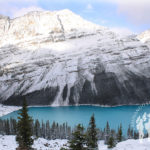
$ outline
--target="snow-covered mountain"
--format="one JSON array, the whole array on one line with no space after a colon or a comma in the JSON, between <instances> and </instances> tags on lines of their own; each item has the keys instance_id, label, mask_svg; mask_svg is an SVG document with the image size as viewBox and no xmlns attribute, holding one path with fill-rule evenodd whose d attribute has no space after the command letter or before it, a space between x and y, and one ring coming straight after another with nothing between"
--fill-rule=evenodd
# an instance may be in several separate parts
<instances>
[{"instance_id":1,"label":"snow-covered mountain","mask_svg":"<svg viewBox=\"0 0 150 150\"><path fill-rule=\"evenodd\" d=\"M149 45L147 46L150 46L150 30L147 30L137 36L138 39L142 42Z\"/></svg>"},{"instance_id":2,"label":"snow-covered mountain","mask_svg":"<svg viewBox=\"0 0 150 150\"><path fill-rule=\"evenodd\" d=\"M68 10L61 10L63 11L47 12L49 11L37 12L31 12L21 17L13 19L9 19L8 17L0 16L0 99L1 103L12 105L21 105L22 96L25 95L29 105L57 105L92 104L111 105L134 104L147 102L150 97L150 50L148 46L140 41L136 36L121 37L104 27L96 25L83 19L79 16Z\"/></svg>"}]
</instances>

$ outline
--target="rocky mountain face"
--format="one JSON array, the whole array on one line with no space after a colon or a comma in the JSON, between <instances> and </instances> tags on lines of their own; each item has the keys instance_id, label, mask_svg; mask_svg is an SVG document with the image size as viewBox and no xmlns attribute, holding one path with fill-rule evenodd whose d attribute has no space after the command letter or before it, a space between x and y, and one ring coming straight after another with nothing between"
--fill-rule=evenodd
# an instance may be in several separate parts
<instances>
[{"instance_id":1,"label":"rocky mountain face","mask_svg":"<svg viewBox=\"0 0 150 150\"><path fill-rule=\"evenodd\" d=\"M106 28L96 25L85 20L68 10L61 10L63 11L49 12L32 12L19 18L11 19L0 15L0 102L9 105L20 105L24 96L25 96L29 105L50 105L57 106L85 104L111 105L138 104L148 102L150 98L150 50L147 44L140 41L141 39L134 36L120 37Z\"/></svg>"}]
</instances>

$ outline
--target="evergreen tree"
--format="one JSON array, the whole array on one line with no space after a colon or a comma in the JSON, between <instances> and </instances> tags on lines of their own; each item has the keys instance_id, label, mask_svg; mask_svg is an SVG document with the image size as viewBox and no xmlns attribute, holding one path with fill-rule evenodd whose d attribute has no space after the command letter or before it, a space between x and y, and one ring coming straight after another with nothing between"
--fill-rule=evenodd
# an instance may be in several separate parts
<instances>
[{"instance_id":1,"label":"evergreen tree","mask_svg":"<svg viewBox=\"0 0 150 150\"><path fill-rule=\"evenodd\" d=\"M89 126L87 130L86 138L87 140L87 144L88 148L97 148L98 147L97 142L98 141L97 136L97 131L95 122L94 113L91 117L89 124Z\"/></svg>"},{"instance_id":2,"label":"evergreen tree","mask_svg":"<svg viewBox=\"0 0 150 150\"><path fill-rule=\"evenodd\" d=\"M85 150L84 146L85 144L85 140L84 129L83 125L82 127L80 123L76 128L75 130L72 134L72 139L69 141L70 147L71 150Z\"/></svg>"},{"instance_id":3,"label":"evergreen tree","mask_svg":"<svg viewBox=\"0 0 150 150\"><path fill-rule=\"evenodd\" d=\"M130 126L130 124L127 131L127 133L128 139L132 139L133 137L133 130Z\"/></svg>"},{"instance_id":4,"label":"evergreen tree","mask_svg":"<svg viewBox=\"0 0 150 150\"><path fill-rule=\"evenodd\" d=\"M31 124L32 120L30 116L29 117L28 112L27 105L25 99L24 99L22 108L19 113L20 116L18 118L17 128L17 132L16 141L18 142L19 146L19 148L17 149L21 150L21 149L25 150L29 150L33 149L31 147L33 143L33 139L31 138L32 134L32 129Z\"/></svg>"},{"instance_id":5,"label":"evergreen tree","mask_svg":"<svg viewBox=\"0 0 150 150\"><path fill-rule=\"evenodd\" d=\"M34 134L36 137L37 138L41 136L40 128L40 124L38 119L36 119L34 126Z\"/></svg>"},{"instance_id":6,"label":"evergreen tree","mask_svg":"<svg viewBox=\"0 0 150 150\"><path fill-rule=\"evenodd\" d=\"M128 139L132 138L130 137L131 131L130 124L127 131L127 133Z\"/></svg>"},{"instance_id":7,"label":"evergreen tree","mask_svg":"<svg viewBox=\"0 0 150 150\"><path fill-rule=\"evenodd\" d=\"M117 138L118 142L121 142L122 140L122 126L121 123L119 129L118 127L118 131Z\"/></svg>"},{"instance_id":8,"label":"evergreen tree","mask_svg":"<svg viewBox=\"0 0 150 150\"><path fill-rule=\"evenodd\" d=\"M51 128L51 139L54 139L52 140L56 139L56 125L55 121L54 121Z\"/></svg>"},{"instance_id":9,"label":"evergreen tree","mask_svg":"<svg viewBox=\"0 0 150 150\"><path fill-rule=\"evenodd\" d=\"M50 139L50 124L48 120L46 123L46 138L49 139Z\"/></svg>"},{"instance_id":10,"label":"evergreen tree","mask_svg":"<svg viewBox=\"0 0 150 150\"><path fill-rule=\"evenodd\" d=\"M10 120L11 124L11 133L12 135L16 135L17 129L16 130L17 126L17 121L16 120L11 118Z\"/></svg>"},{"instance_id":11,"label":"evergreen tree","mask_svg":"<svg viewBox=\"0 0 150 150\"><path fill-rule=\"evenodd\" d=\"M113 136L110 136L108 142L108 148L111 148L115 147L115 141Z\"/></svg>"},{"instance_id":12,"label":"evergreen tree","mask_svg":"<svg viewBox=\"0 0 150 150\"><path fill-rule=\"evenodd\" d=\"M7 135L10 135L10 123L8 119L5 121L5 131Z\"/></svg>"},{"instance_id":13,"label":"evergreen tree","mask_svg":"<svg viewBox=\"0 0 150 150\"><path fill-rule=\"evenodd\" d=\"M46 128L44 123L43 122L42 120L42 127L41 131L41 135L44 139L46 136Z\"/></svg>"},{"instance_id":14,"label":"evergreen tree","mask_svg":"<svg viewBox=\"0 0 150 150\"><path fill-rule=\"evenodd\" d=\"M139 137L139 133L135 131L134 132L134 136L133 134L134 139L138 139Z\"/></svg>"},{"instance_id":15,"label":"evergreen tree","mask_svg":"<svg viewBox=\"0 0 150 150\"><path fill-rule=\"evenodd\" d=\"M104 130L104 137L105 135L104 139L105 137L104 141L105 139L105 144L108 144L108 141L111 134L110 131L110 127L108 122L107 120L106 126Z\"/></svg>"}]
</instances>

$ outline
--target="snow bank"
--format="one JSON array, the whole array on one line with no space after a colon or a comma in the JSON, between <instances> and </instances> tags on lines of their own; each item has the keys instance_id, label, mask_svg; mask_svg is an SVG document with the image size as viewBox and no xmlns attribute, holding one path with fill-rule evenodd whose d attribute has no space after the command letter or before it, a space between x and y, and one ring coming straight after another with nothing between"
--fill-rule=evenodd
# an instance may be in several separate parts
<instances>
[{"instance_id":1,"label":"snow bank","mask_svg":"<svg viewBox=\"0 0 150 150\"><path fill-rule=\"evenodd\" d=\"M4 136L0 135L0 150L15 150L17 147L18 146L15 140L15 136Z\"/></svg>"},{"instance_id":2,"label":"snow bank","mask_svg":"<svg viewBox=\"0 0 150 150\"><path fill-rule=\"evenodd\" d=\"M38 138L38 139L34 141L33 148L36 148L38 150L60 150L61 147L64 147L64 149L67 143L67 140L58 140L60 139L54 140L47 140L42 138ZM11 136L4 136L0 135L0 150L14 150L16 149L18 145L15 140L15 136L9 135Z\"/></svg>"},{"instance_id":3,"label":"snow bank","mask_svg":"<svg viewBox=\"0 0 150 150\"><path fill-rule=\"evenodd\" d=\"M63 147L65 148L67 144L67 140L62 140L56 139L58 140L48 140L41 138L40 138L34 141L33 149L34 148L36 148L38 150L60 150L61 147ZM111 149L114 150L149 150L150 148L150 141L147 139L143 139L142 143L140 140L129 140L122 142L118 143L115 148ZM17 144L15 140L15 136L4 136L0 135L0 150L15 150L17 146ZM99 141L98 144L99 150L108 150L107 145L104 144L104 141Z\"/></svg>"},{"instance_id":4,"label":"snow bank","mask_svg":"<svg viewBox=\"0 0 150 150\"><path fill-rule=\"evenodd\" d=\"M20 109L20 107L14 106L5 106L0 104L0 117L1 117L10 113L14 111L16 111Z\"/></svg>"},{"instance_id":5,"label":"snow bank","mask_svg":"<svg viewBox=\"0 0 150 150\"><path fill-rule=\"evenodd\" d=\"M104 145L104 141L99 141L99 150L146 150L150 150L150 140L146 139L141 140L143 141L131 139L130 140L124 141L117 144L115 148L111 149L108 149L107 146L108 145Z\"/></svg>"}]
</instances>

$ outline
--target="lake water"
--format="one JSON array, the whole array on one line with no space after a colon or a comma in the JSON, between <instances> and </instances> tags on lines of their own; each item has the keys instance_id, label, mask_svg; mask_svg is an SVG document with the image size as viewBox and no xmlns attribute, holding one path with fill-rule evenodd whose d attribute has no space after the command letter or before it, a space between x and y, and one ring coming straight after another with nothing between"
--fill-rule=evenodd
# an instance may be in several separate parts
<instances>
[{"instance_id":1,"label":"lake water","mask_svg":"<svg viewBox=\"0 0 150 150\"><path fill-rule=\"evenodd\" d=\"M150 114L150 105L145 105L147 106L127 106L109 107L89 106L76 106L56 107L30 107L29 109L29 113L33 118L34 119L38 119L41 121L45 121L49 120L51 124L54 121L59 123L60 124L66 122L71 126L73 127L79 123L83 124L86 128L87 127L91 116L94 112L95 116L96 122L98 128L102 128L102 130L105 126L107 121L109 121L110 125L111 128L116 129L117 129L119 124L122 123L124 134L128 128L129 124L130 124L136 128L135 126L136 124L136 120L138 116L142 116L145 112ZM18 111L9 114L0 118L5 119L6 119L11 117L16 119L18 115Z\"/></svg>"}]
</instances>

